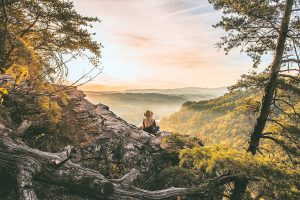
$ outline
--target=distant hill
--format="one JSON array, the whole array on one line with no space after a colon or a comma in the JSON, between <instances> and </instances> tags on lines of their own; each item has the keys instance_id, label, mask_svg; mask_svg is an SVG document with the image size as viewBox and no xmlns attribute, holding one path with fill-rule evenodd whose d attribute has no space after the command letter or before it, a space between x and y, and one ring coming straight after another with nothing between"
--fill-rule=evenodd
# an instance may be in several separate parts
<instances>
[{"instance_id":1,"label":"distant hill","mask_svg":"<svg viewBox=\"0 0 300 200\"><path fill-rule=\"evenodd\" d=\"M153 111L156 119L160 119L163 116L167 116L179 110L184 102L193 100L194 101L214 98L220 96L226 92L226 88L215 88L211 89L205 88L180 88L178 89L160 89L138 90L127 90L123 92L96 92L86 91L87 99L95 104L101 103L109 106L111 110L121 117L127 121L136 125L140 124L143 118L143 113L148 109Z\"/></svg>"},{"instance_id":2,"label":"distant hill","mask_svg":"<svg viewBox=\"0 0 300 200\"><path fill-rule=\"evenodd\" d=\"M128 90L124 91L127 93L150 93L163 94L175 96L181 96L189 100L197 101L200 100L214 98L220 96L224 94L228 91L226 87L214 88L209 88L191 87L186 87L186 88L166 89L146 89Z\"/></svg>"},{"instance_id":3,"label":"distant hill","mask_svg":"<svg viewBox=\"0 0 300 200\"><path fill-rule=\"evenodd\" d=\"M215 99L199 101L191 101L184 103L180 111L176 112L169 116L161 119L160 124L162 129L189 135L198 136L207 144L218 143L223 143L239 145L243 144L255 122L255 111L257 111L257 107L252 105L258 105L261 98L259 94L248 92L235 92L233 93L229 93Z\"/></svg>"},{"instance_id":4,"label":"distant hill","mask_svg":"<svg viewBox=\"0 0 300 200\"><path fill-rule=\"evenodd\" d=\"M111 110L121 117L127 121L136 125L140 124L143 118L143 113L148 109L153 111L156 119L160 119L163 116L168 115L180 109L182 104L188 100L186 98L179 96L174 96L162 94L144 93L126 93L104 92L85 92L88 100L95 104L101 103L109 106Z\"/></svg>"},{"instance_id":5,"label":"distant hill","mask_svg":"<svg viewBox=\"0 0 300 200\"><path fill-rule=\"evenodd\" d=\"M89 97L90 98L96 98L101 97L102 100L112 100L118 102L128 103L132 103L133 101L138 104L149 103L149 101L153 103L171 103L169 102L176 103L181 103L186 101L189 100L181 96L175 96L162 94L152 93L127 93L107 92L85 92Z\"/></svg>"}]
</instances>

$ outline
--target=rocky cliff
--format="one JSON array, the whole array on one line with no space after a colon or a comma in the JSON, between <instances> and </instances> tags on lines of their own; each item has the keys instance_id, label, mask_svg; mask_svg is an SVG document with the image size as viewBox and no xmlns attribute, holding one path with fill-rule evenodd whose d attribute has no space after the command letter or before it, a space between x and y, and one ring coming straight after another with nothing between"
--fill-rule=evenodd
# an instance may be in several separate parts
<instances>
[{"instance_id":1,"label":"rocky cliff","mask_svg":"<svg viewBox=\"0 0 300 200\"><path fill-rule=\"evenodd\" d=\"M0 134L10 134L16 130L22 129L22 126L27 126L20 137L29 147L51 152L64 152L72 162L98 171L109 178L119 178L128 173L133 169L138 170L140 174L144 174L147 177L156 172L164 168L165 163L164 156L167 153L160 147L160 138L147 133L137 127L126 122L111 112L107 106L100 104L94 105L86 100L83 92L78 90L74 87L61 86L61 85L54 86L56 90L50 89L47 91L39 92L33 88L29 82L23 81L20 85L12 87L9 91L9 94L4 96L4 100L0 112ZM0 78L0 87L9 84L14 86L14 81L10 77L2 75ZM37 184L38 191L43 191L41 184ZM51 198L47 195L42 198Z\"/></svg>"}]
</instances>

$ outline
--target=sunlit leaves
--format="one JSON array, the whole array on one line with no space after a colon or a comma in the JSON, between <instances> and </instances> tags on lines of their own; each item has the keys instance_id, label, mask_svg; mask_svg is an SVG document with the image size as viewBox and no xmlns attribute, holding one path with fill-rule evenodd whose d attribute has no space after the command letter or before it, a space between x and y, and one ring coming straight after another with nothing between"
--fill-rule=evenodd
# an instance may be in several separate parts
<instances>
[{"instance_id":1,"label":"sunlit leaves","mask_svg":"<svg viewBox=\"0 0 300 200\"><path fill-rule=\"evenodd\" d=\"M300 191L297 185L300 177L300 171L299 167L295 168L279 160L278 157L271 157L271 158L261 155L254 156L247 152L238 150L228 146L218 145L214 145L209 147L199 147L183 149L180 153L180 162L181 166L190 169L197 174L204 174L213 176L216 174L221 174L226 173L243 175L247 177L251 180L253 180L248 187L248 190L252 193L257 193L258 190L264 189L266 195L274 195L274 199L291 199L296 198Z\"/></svg>"},{"instance_id":2,"label":"sunlit leaves","mask_svg":"<svg viewBox=\"0 0 300 200\"><path fill-rule=\"evenodd\" d=\"M73 2L69 1L53 0L40 0L36 1L20 0L14 3L7 4L5 8L8 21L1 21L1 27L5 27L7 34L0 36L4 41L5 47L4 51L9 59L5 60L2 67L7 69L13 65L27 66L29 73L28 79L35 81L49 81L53 82L65 80L68 73L66 64L70 61L79 58L86 58L95 66L99 65L100 53L101 45L92 39L92 35L89 30L93 23L100 21L96 18L83 16L76 12L74 8Z\"/></svg>"},{"instance_id":3,"label":"sunlit leaves","mask_svg":"<svg viewBox=\"0 0 300 200\"><path fill-rule=\"evenodd\" d=\"M3 100L2 96L3 98L3 95L7 95L8 94L8 90L4 88L1 88L0 86L0 106L2 104Z\"/></svg>"},{"instance_id":4,"label":"sunlit leaves","mask_svg":"<svg viewBox=\"0 0 300 200\"><path fill-rule=\"evenodd\" d=\"M10 77L14 78L16 86L17 85L19 85L24 78L25 80L28 76L28 69L25 67L18 65L14 65L12 66L4 72L7 73L5 74L12 76Z\"/></svg>"},{"instance_id":5,"label":"sunlit leaves","mask_svg":"<svg viewBox=\"0 0 300 200\"><path fill-rule=\"evenodd\" d=\"M55 124L59 122L60 119L61 121L61 112L62 108L59 106L57 102L52 100L47 96L41 96L37 98L37 102L39 107L47 114L47 119L53 124Z\"/></svg>"},{"instance_id":6,"label":"sunlit leaves","mask_svg":"<svg viewBox=\"0 0 300 200\"><path fill-rule=\"evenodd\" d=\"M202 139L205 144L221 143L225 143L237 146L242 146L247 138L247 135L253 125L253 120L260 105L260 101L259 97L261 97L259 93L239 92L232 92L221 97L207 101L192 102L185 104L181 110L171 115L167 118L163 118L160 122L161 127L165 130L196 136Z\"/></svg>"}]
</instances>

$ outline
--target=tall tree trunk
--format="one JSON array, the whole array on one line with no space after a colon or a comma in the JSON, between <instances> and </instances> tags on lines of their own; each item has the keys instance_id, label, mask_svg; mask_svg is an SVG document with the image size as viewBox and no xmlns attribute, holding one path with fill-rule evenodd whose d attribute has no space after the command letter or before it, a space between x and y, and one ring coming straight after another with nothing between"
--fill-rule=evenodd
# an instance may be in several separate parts
<instances>
[{"instance_id":1,"label":"tall tree trunk","mask_svg":"<svg viewBox=\"0 0 300 200\"><path fill-rule=\"evenodd\" d=\"M0 15L1 19L0 20L0 71L3 66L2 65L5 55L5 44L6 28L6 22L7 20L5 16L5 5L3 3L5 2L2 0L0 2L1 3L0 6Z\"/></svg>"},{"instance_id":2,"label":"tall tree trunk","mask_svg":"<svg viewBox=\"0 0 300 200\"><path fill-rule=\"evenodd\" d=\"M4 60L5 56L5 44L4 46L5 38L4 40L5 36L5 32L2 27L2 24L0 24L0 73L2 73L2 68L3 68L2 64ZM0 23L2 23L1 21Z\"/></svg>"},{"instance_id":3,"label":"tall tree trunk","mask_svg":"<svg viewBox=\"0 0 300 200\"><path fill-rule=\"evenodd\" d=\"M0 73L3 73L6 63L7 47L7 42L8 44L7 38L8 40L7 33L7 23L8 19L6 11L6 3L8 3L4 0L0 0L0 18L1 16L0 23Z\"/></svg>"},{"instance_id":4,"label":"tall tree trunk","mask_svg":"<svg viewBox=\"0 0 300 200\"><path fill-rule=\"evenodd\" d=\"M250 152L254 155L256 154L263 131L265 127L274 95L278 80L278 76L280 68L285 47L286 38L288 33L288 28L292 11L294 0L286 0L284 14L281 23L280 30L274 57L272 62L268 81L265 89L261 108L260 113L257 119L253 132L252 132L248 150Z\"/></svg>"},{"instance_id":5,"label":"tall tree trunk","mask_svg":"<svg viewBox=\"0 0 300 200\"><path fill-rule=\"evenodd\" d=\"M19 0L0 0L0 73L4 73L6 68L7 70L12 64L10 59L10 55L12 52L14 48L11 47L12 44L10 43L9 38L9 34L7 28L8 19L7 10L7 6L10 6L14 4L15 3L19 2Z\"/></svg>"}]
</instances>

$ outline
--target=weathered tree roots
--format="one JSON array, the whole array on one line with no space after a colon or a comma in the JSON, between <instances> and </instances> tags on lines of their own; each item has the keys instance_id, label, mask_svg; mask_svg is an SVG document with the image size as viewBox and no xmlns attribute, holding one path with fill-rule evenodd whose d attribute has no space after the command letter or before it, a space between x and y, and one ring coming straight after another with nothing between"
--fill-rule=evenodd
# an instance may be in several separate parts
<instances>
[{"instance_id":1,"label":"weathered tree roots","mask_svg":"<svg viewBox=\"0 0 300 200\"><path fill-rule=\"evenodd\" d=\"M96 171L81 166L73 163L69 160L63 164L63 162L67 157L67 153L50 153L30 148L22 142L14 140L7 136L0 136L0 169L10 174L16 178L19 195L19 199L26 200L36 200L38 198L34 190L33 180L52 185L65 187L71 191L95 198L100 199L166 199L180 195L195 195L200 199L207 199L210 193L210 189L233 180L226 178L229 180L222 179L192 188L171 188L163 190L154 191L150 191L137 188L130 184L136 179L139 174L138 170L134 169L131 172L120 179L107 179L102 175Z\"/></svg>"}]
</instances>

